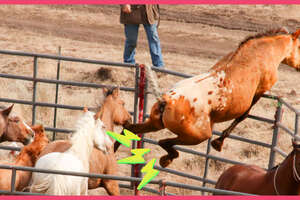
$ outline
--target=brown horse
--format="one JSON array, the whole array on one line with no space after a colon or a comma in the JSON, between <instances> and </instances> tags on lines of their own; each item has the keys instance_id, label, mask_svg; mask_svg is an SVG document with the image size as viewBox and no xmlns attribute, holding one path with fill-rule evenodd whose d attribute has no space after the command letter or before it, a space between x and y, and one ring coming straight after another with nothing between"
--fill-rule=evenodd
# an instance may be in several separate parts
<instances>
[{"instance_id":1,"label":"brown horse","mask_svg":"<svg viewBox=\"0 0 300 200\"><path fill-rule=\"evenodd\" d=\"M218 180L216 184L216 189L222 189L253 194L264 195L300 195L300 145L293 141L293 150L285 159L281 164L267 171L257 166L253 165L235 165L231 167L222 173Z\"/></svg>"},{"instance_id":2,"label":"brown horse","mask_svg":"<svg viewBox=\"0 0 300 200\"><path fill-rule=\"evenodd\" d=\"M244 120L252 107L266 91L270 90L277 80L278 65L282 62L298 70L300 69L300 44L298 38L300 34L300 29L290 35L284 27L280 29L271 31L248 38L240 44L236 51L229 54L223 58L205 74L199 75L180 81L170 90L162 95L157 96L158 101L153 106L150 113L150 117L143 123L126 125L125 128L135 133L145 133L160 130L166 128L173 132L178 137L160 140L159 145L169 153L160 158L160 165L164 167L168 166L180 154L172 147L175 145L196 145L206 140L212 136L212 130L214 123L217 123L235 119L229 127L223 131L222 136L212 142L213 147L220 152L225 139L237 124ZM154 86L155 94L159 93ZM152 72L146 67L147 73ZM150 80L150 84L156 81Z\"/></svg>"},{"instance_id":3,"label":"brown horse","mask_svg":"<svg viewBox=\"0 0 300 200\"><path fill-rule=\"evenodd\" d=\"M100 117L104 124L107 130L113 131L115 125L121 125L126 124L131 122L131 117L127 110L125 109L124 105L124 101L121 100L119 96L119 89L117 88L109 90L104 87L103 91L105 99L100 109L96 114L96 118ZM100 149L94 148L89 160L90 173L117 175L117 162L111 145L108 149L109 153L105 154ZM94 189L100 186L104 186L105 189L109 195L120 195L118 181L114 180L105 179L89 178L88 183L88 189ZM69 141L65 140L58 140L50 143L44 150L41 154L41 156L53 152L64 152L69 149L71 145Z\"/></svg>"},{"instance_id":4,"label":"brown horse","mask_svg":"<svg viewBox=\"0 0 300 200\"><path fill-rule=\"evenodd\" d=\"M32 138L34 134L33 130L22 120L20 116L11 115L11 110L12 112L13 105L11 105L11 106L0 111L0 142L7 141L11 141L20 142L26 145L27 144L32 141Z\"/></svg>"},{"instance_id":5,"label":"brown horse","mask_svg":"<svg viewBox=\"0 0 300 200\"><path fill-rule=\"evenodd\" d=\"M0 163L2 164L9 165L22 166L33 167L39 155L43 149L48 143L49 142L47 137L44 131L44 129L41 125L37 125L32 127L35 133L34 140L33 142L24 147L20 153L17 157L15 162L11 163ZM15 189L18 191L23 191L28 185L31 178L31 174L33 174L29 171L25 171L17 170L16 175ZM10 190L11 188L11 181L12 171L10 170L4 169L0 169L0 190Z\"/></svg>"}]
</instances>

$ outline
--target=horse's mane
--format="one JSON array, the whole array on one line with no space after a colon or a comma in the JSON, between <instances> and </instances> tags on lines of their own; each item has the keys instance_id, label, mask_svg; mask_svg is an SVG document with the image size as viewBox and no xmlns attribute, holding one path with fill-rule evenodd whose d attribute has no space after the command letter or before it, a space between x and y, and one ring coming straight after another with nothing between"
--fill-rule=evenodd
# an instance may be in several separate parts
<instances>
[{"instance_id":1,"label":"horse's mane","mask_svg":"<svg viewBox=\"0 0 300 200\"><path fill-rule=\"evenodd\" d=\"M273 36L285 34L289 34L289 32L287 28L286 27L282 27L280 28L268 30L264 32L258 33L254 35L251 35L247 37L241 42L240 43L237 49L233 52L227 55L226 63L228 63L236 56L239 51L243 46L245 44L249 41L254 39L258 39L260 38Z\"/></svg>"},{"instance_id":2,"label":"horse's mane","mask_svg":"<svg viewBox=\"0 0 300 200\"><path fill-rule=\"evenodd\" d=\"M263 37L267 37L280 35L285 34L289 34L289 32L286 27L282 27L280 28L268 30L264 32L255 34L256 35L252 35L247 37L239 44L239 48L249 41L249 40L262 38Z\"/></svg>"},{"instance_id":3,"label":"horse's mane","mask_svg":"<svg viewBox=\"0 0 300 200\"><path fill-rule=\"evenodd\" d=\"M108 96L113 94L113 92L116 87L107 87L107 91L105 95L105 97L109 97Z\"/></svg>"}]
</instances>

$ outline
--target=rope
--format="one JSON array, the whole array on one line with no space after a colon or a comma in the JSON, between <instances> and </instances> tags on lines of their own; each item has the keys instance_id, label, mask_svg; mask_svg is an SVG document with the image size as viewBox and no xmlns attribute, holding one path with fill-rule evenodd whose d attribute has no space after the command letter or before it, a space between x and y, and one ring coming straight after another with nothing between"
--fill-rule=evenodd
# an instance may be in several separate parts
<instances>
[{"instance_id":1,"label":"rope","mask_svg":"<svg viewBox=\"0 0 300 200\"><path fill-rule=\"evenodd\" d=\"M150 87L152 88L152 92L158 101L159 100L161 99L161 93L159 89L158 83L156 75L151 68L151 66L149 65L145 65L146 77L149 82Z\"/></svg>"}]
</instances>

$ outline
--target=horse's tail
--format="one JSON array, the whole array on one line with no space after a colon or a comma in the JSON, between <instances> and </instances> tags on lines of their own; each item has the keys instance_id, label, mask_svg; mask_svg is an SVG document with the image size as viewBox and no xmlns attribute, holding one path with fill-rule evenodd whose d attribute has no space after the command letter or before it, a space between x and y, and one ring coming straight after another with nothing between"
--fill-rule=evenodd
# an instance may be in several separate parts
<instances>
[{"instance_id":1,"label":"horse's tail","mask_svg":"<svg viewBox=\"0 0 300 200\"><path fill-rule=\"evenodd\" d=\"M30 192L33 193L52 194L49 191L49 190L51 186L51 182L53 177L52 178L50 174L43 174L34 172L33 175L32 179L33 181L30 187Z\"/></svg>"},{"instance_id":2,"label":"horse's tail","mask_svg":"<svg viewBox=\"0 0 300 200\"><path fill-rule=\"evenodd\" d=\"M159 91L158 81L157 77L153 70L152 70L150 65L145 65L145 70L147 79L149 82L150 87L152 88L153 92L152 92L158 101L162 100L161 99L162 94L160 90Z\"/></svg>"},{"instance_id":3,"label":"horse's tail","mask_svg":"<svg viewBox=\"0 0 300 200\"><path fill-rule=\"evenodd\" d=\"M40 177L41 173L34 177L34 179L35 179L30 187L30 192L35 193L39 193L51 195L78 195L82 194L82 185L85 185L85 182L87 182L87 178L83 177L78 177L70 176L55 174L43 174ZM81 179L84 181L78 181L75 179ZM87 190L87 186L86 184L86 188Z\"/></svg>"}]
</instances>

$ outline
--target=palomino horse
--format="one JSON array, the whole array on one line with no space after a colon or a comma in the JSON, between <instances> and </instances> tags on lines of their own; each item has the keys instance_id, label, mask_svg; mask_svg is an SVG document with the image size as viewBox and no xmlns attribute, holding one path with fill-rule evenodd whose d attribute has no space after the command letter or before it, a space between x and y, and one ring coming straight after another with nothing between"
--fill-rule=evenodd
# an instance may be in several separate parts
<instances>
[{"instance_id":1,"label":"palomino horse","mask_svg":"<svg viewBox=\"0 0 300 200\"><path fill-rule=\"evenodd\" d=\"M131 122L131 117L127 110L125 109L124 105L124 101L121 100L119 96L119 88L112 89L108 89L104 88L103 91L105 98L99 111L97 112L96 117L100 117L104 124L107 130L112 131L114 130L114 125L123 125ZM89 159L89 165L90 167L89 172L92 173L113 175L117 175L117 164L115 154L110 146L106 154L102 151L96 148L94 148L91 155ZM100 184L103 185L109 195L120 195L118 181L116 180L105 179L89 178L88 183L88 189L94 189L100 186ZM71 146L70 141L66 140L58 140L52 142L48 144L41 154L41 156L53 152L64 152L68 150ZM107 141L108 145L111 142Z\"/></svg>"},{"instance_id":2,"label":"palomino horse","mask_svg":"<svg viewBox=\"0 0 300 200\"><path fill-rule=\"evenodd\" d=\"M89 158L92 152L94 145L99 149L105 152L107 152L106 142L104 138L106 134L104 129L104 125L100 119L95 119L95 114L85 109L83 115L78 120L76 124L76 130L71 138L71 147L66 151L62 153L60 152L53 152L40 157L36 163L35 167L44 169L59 170L79 172L87 173L89 170ZM88 187L88 180L86 177L70 176L66 176L54 174L33 173L32 180L32 184L30 188L30 192L43 193L53 195L87 195Z\"/></svg>"},{"instance_id":3,"label":"palomino horse","mask_svg":"<svg viewBox=\"0 0 300 200\"><path fill-rule=\"evenodd\" d=\"M267 171L257 166L253 165L235 165L231 167L222 173L218 180L216 184L216 189L222 189L253 194L264 195L300 195L300 145L293 141L293 149L291 153L287 156L283 162L274 168Z\"/></svg>"},{"instance_id":4,"label":"palomino horse","mask_svg":"<svg viewBox=\"0 0 300 200\"><path fill-rule=\"evenodd\" d=\"M229 54L223 58L205 74L199 75L180 81L170 90L162 95L156 96L158 100L153 106L151 110L150 116L144 123L127 125L125 128L135 133L145 133L160 130L166 128L173 132L178 137L160 140L159 145L169 153L160 158L160 164L163 168L167 166L180 154L172 147L175 145L196 145L206 140L212 136L212 130L214 123L217 123L235 119L229 127L223 131L222 136L212 142L213 147L220 152L224 140L239 122L243 121L247 117L249 112L252 107L266 91L270 90L277 80L278 65L282 62L298 70L300 69L300 44L298 38L300 34L300 29L290 35L284 27L280 29L271 31L248 38L240 44L236 51ZM147 73L153 72L146 67ZM156 95L158 89L154 87Z\"/></svg>"},{"instance_id":5,"label":"palomino horse","mask_svg":"<svg viewBox=\"0 0 300 200\"><path fill-rule=\"evenodd\" d=\"M20 153L17 157L15 162L11 163L0 163L3 164L9 165L22 166L33 167L39 155L43 149L48 143L49 142L47 137L44 131L44 129L41 125L37 125L32 127L32 128L35 132L34 141L23 148ZM28 185L30 181L32 172L28 171L17 170L16 175L15 189L18 191L23 191ZM12 171L10 170L4 169L0 169L0 190L6 190L10 191L11 187L11 181Z\"/></svg>"},{"instance_id":6,"label":"palomino horse","mask_svg":"<svg viewBox=\"0 0 300 200\"><path fill-rule=\"evenodd\" d=\"M12 110L13 106L12 104L11 106L7 108L0 111L0 142L7 141L11 141L20 142L26 145L27 144L31 142L34 135L34 133L32 129L21 119L21 117L13 115L10 114Z\"/></svg>"}]
</instances>

